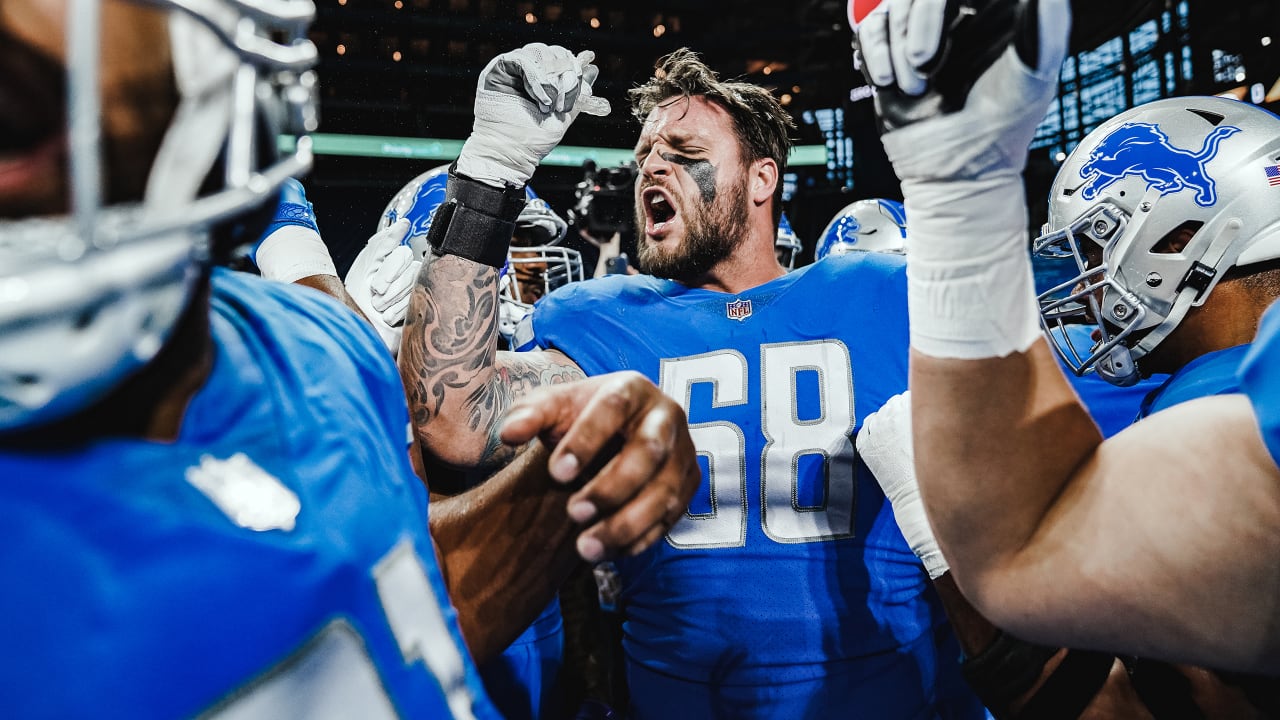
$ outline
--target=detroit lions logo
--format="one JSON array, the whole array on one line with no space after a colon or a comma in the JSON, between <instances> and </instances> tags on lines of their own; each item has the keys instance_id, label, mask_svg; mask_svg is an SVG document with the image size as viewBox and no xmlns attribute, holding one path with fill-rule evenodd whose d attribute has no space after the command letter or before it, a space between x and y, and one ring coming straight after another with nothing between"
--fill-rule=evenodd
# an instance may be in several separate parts
<instances>
[{"instance_id":1,"label":"detroit lions logo","mask_svg":"<svg viewBox=\"0 0 1280 720\"><path fill-rule=\"evenodd\" d=\"M1195 202L1204 208L1216 203L1216 182L1207 173L1205 165L1216 156L1221 141L1239 132L1240 128L1233 126L1219 126L1209 133L1198 153L1173 146L1168 137L1157 125L1150 123L1125 123L1106 136L1090 155L1089 160L1080 168L1080 176L1086 180L1080 189L1081 198L1093 201L1105 188L1130 175L1138 175L1146 182L1148 189L1155 188L1163 195L1187 189L1196 190Z\"/></svg>"},{"instance_id":2,"label":"detroit lions logo","mask_svg":"<svg viewBox=\"0 0 1280 720\"><path fill-rule=\"evenodd\" d=\"M402 216L411 220L411 226L407 237L425 236L430 229L435 210L444 202L446 194L446 177L442 176L430 178L420 186L410 206L404 211Z\"/></svg>"},{"instance_id":3,"label":"detroit lions logo","mask_svg":"<svg viewBox=\"0 0 1280 720\"><path fill-rule=\"evenodd\" d=\"M856 218L850 216L842 219L839 235L843 241L854 245L858 239L858 235L862 233L862 226Z\"/></svg>"}]
</instances>

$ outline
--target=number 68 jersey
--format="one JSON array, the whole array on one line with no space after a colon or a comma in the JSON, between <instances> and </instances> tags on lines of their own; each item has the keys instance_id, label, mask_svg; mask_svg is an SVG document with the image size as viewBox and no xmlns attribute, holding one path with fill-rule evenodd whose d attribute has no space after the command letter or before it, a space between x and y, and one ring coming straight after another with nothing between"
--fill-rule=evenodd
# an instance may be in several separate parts
<instances>
[{"instance_id":1,"label":"number 68 jersey","mask_svg":"<svg viewBox=\"0 0 1280 720\"><path fill-rule=\"evenodd\" d=\"M872 717L915 717L935 686L935 672L950 672L954 655L941 670L906 648L927 641L944 617L928 590L927 576L902 537L876 480L858 459L852 441L863 417L906 388L909 344L903 258L899 256L857 253L827 259L734 296L646 276L616 276L570 285L544 298L535 308L531 326L536 346L565 352L589 375L629 369L644 373L687 410L704 479L686 514L661 543L639 556L618 561L625 617L624 642L629 658L649 670L706 684L756 685L802 682L840 673L847 684L867 680L868 702L854 715ZM903 695L901 706L887 707L885 695Z\"/></svg>"}]
</instances>

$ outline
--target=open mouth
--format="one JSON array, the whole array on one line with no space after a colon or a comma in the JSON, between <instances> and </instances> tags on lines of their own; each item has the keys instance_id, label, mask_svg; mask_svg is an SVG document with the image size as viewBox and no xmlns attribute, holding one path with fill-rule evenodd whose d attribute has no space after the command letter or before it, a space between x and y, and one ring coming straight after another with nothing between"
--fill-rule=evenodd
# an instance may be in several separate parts
<instances>
[{"instance_id":1,"label":"open mouth","mask_svg":"<svg viewBox=\"0 0 1280 720\"><path fill-rule=\"evenodd\" d=\"M666 224L676 217L676 211L669 196L661 189L657 187L651 187L643 191L641 198L641 202L648 221L648 226L645 230L651 234L656 231L660 231Z\"/></svg>"}]
</instances>

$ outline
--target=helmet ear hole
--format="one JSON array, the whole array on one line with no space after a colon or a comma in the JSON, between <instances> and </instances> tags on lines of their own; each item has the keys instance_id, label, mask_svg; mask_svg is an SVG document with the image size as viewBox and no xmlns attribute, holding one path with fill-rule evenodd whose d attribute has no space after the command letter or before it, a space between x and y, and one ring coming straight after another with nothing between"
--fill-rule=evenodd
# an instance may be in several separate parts
<instances>
[{"instance_id":1,"label":"helmet ear hole","mask_svg":"<svg viewBox=\"0 0 1280 720\"><path fill-rule=\"evenodd\" d=\"M1183 223L1166 234L1149 251L1154 254L1179 254L1184 250L1203 225L1204 221L1190 220Z\"/></svg>"},{"instance_id":2,"label":"helmet ear hole","mask_svg":"<svg viewBox=\"0 0 1280 720\"><path fill-rule=\"evenodd\" d=\"M90 326L97 314L96 309L89 308L83 311L76 316L72 323L72 327L78 331L84 330Z\"/></svg>"}]
</instances>

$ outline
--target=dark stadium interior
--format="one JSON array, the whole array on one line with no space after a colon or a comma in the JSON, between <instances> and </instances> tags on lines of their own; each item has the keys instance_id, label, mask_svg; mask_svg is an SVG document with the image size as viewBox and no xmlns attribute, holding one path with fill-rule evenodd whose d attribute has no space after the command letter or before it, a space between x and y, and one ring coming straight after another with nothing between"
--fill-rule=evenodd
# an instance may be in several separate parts
<instances>
[{"instance_id":1,"label":"dark stadium interior","mask_svg":"<svg viewBox=\"0 0 1280 720\"><path fill-rule=\"evenodd\" d=\"M599 0L318 0L318 17L311 34L321 52L322 134L460 140L469 133L476 76L493 55L533 41L595 51L602 74L595 88L615 106L609 118L580 117L564 139L566 145L623 149L631 147L638 127L626 109L625 91L649 77L656 58L683 45L698 51L722 76L746 79L772 88L797 119L797 144L825 150L826 161L794 166L786 206L795 230L809 250L831 215L846 203L865 197L900 197L897 184L876 139L871 101L852 63L846 4L835 0L804 0L797 2L674 0L646 3ZM1274 109L1280 108L1280 4L1270 0L1076 0L1072 56L1064 70L1061 100L1039 130L1027 171L1029 198L1043 199L1060 157L1101 120L1135 104L1170 95L1229 93ZM306 184L341 271L374 228L384 204L408 179L447 160L402 157L377 153L327 154L322 151ZM543 165L531 182L536 191L562 213L571 206L582 167ZM1042 220L1042 201L1031 203L1033 227Z\"/></svg>"}]
</instances>

